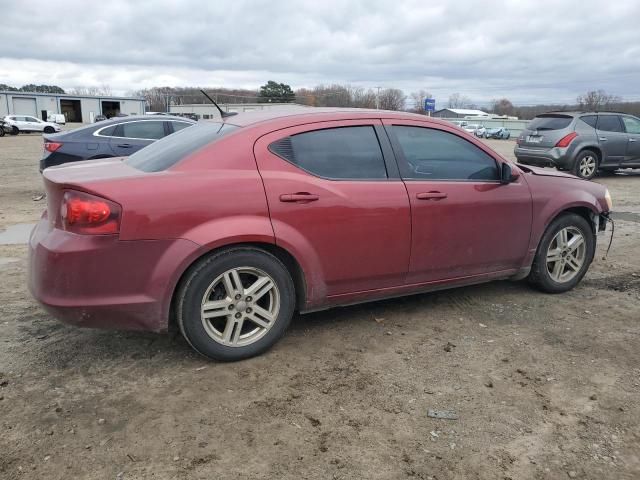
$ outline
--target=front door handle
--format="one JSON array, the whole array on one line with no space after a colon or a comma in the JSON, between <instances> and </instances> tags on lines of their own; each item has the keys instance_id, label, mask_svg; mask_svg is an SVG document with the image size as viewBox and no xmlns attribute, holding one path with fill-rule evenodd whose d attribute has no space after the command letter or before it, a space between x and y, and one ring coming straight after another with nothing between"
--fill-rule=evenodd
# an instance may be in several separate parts
<instances>
[{"instance_id":1,"label":"front door handle","mask_svg":"<svg viewBox=\"0 0 640 480\"><path fill-rule=\"evenodd\" d=\"M632 138L629 138L629 142L636 142L636 139Z\"/></svg>"},{"instance_id":2,"label":"front door handle","mask_svg":"<svg viewBox=\"0 0 640 480\"><path fill-rule=\"evenodd\" d=\"M435 191L431 191L429 192L424 192L418 193L416 194L416 198L420 200L432 200L430 199L437 200L447 198L447 194L442 192Z\"/></svg>"},{"instance_id":3,"label":"front door handle","mask_svg":"<svg viewBox=\"0 0 640 480\"><path fill-rule=\"evenodd\" d=\"M125 143L123 144L118 144L117 146L121 148L131 148L134 146L131 144Z\"/></svg>"},{"instance_id":4,"label":"front door handle","mask_svg":"<svg viewBox=\"0 0 640 480\"><path fill-rule=\"evenodd\" d=\"M602 141L607 141L607 137L599 137L599 140Z\"/></svg>"},{"instance_id":5,"label":"front door handle","mask_svg":"<svg viewBox=\"0 0 640 480\"><path fill-rule=\"evenodd\" d=\"M294 202L305 203L319 200L319 196L317 195L306 192L296 192L298 193L286 194L282 194L279 198L281 202Z\"/></svg>"}]
</instances>

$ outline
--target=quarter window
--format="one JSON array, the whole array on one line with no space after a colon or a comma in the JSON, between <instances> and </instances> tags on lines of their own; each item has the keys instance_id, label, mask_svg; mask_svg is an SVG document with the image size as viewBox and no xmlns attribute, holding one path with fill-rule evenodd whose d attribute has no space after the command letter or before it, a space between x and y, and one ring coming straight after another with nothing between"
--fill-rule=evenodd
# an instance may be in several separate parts
<instances>
[{"instance_id":1,"label":"quarter window","mask_svg":"<svg viewBox=\"0 0 640 480\"><path fill-rule=\"evenodd\" d=\"M173 126L173 131L176 132L185 128L188 127L192 126L192 124L184 122L171 122L172 128Z\"/></svg>"},{"instance_id":2,"label":"quarter window","mask_svg":"<svg viewBox=\"0 0 640 480\"><path fill-rule=\"evenodd\" d=\"M164 122L154 121L142 121L138 122L122 123L112 136L129 138L148 139L159 139L165 137Z\"/></svg>"},{"instance_id":3,"label":"quarter window","mask_svg":"<svg viewBox=\"0 0 640 480\"><path fill-rule=\"evenodd\" d=\"M622 117L623 122L625 126L626 132L632 134L640 134L640 120L630 117Z\"/></svg>"},{"instance_id":4,"label":"quarter window","mask_svg":"<svg viewBox=\"0 0 640 480\"><path fill-rule=\"evenodd\" d=\"M580 119L581 120L591 127L595 128L596 127L597 117L596 115L587 115L585 116L581 116Z\"/></svg>"},{"instance_id":5,"label":"quarter window","mask_svg":"<svg viewBox=\"0 0 640 480\"><path fill-rule=\"evenodd\" d=\"M322 177L332 179L383 179L388 177L380 145L373 126L354 126L317 130L293 135L274 142L269 147L271 152L310 173Z\"/></svg>"},{"instance_id":6,"label":"quarter window","mask_svg":"<svg viewBox=\"0 0 640 480\"><path fill-rule=\"evenodd\" d=\"M409 179L434 180L498 180L498 171L496 161L490 156L478 147L456 135L441 130L419 127L394 125L392 129L404 156L405 162L400 162L402 177Z\"/></svg>"},{"instance_id":7,"label":"quarter window","mask_svg":"<svg viewBox=\"0 0 640 480\"><path fill-rule=\"evenodd\" d=\"M616 115L599 115L598 118L597 129L601 131L616 132L622 132L622 125L618 116Z\"/></svg>"}]
</instances>

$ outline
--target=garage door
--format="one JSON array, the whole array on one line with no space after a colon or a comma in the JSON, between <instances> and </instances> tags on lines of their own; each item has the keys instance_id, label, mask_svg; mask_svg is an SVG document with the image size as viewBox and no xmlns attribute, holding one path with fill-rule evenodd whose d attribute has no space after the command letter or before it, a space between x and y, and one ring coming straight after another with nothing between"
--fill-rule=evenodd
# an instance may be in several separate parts
<instances>
[{"instance_id":1,"label":"garage door","mask_svg":"<svg viewBox=\"0 0 640 480\"><path fill-rule=\"evenodd\" d=\"M37 117L36 110L36 98L19 98L13 97L13 114L28 115L32 116Z\"/></svg>"}]
</instances>

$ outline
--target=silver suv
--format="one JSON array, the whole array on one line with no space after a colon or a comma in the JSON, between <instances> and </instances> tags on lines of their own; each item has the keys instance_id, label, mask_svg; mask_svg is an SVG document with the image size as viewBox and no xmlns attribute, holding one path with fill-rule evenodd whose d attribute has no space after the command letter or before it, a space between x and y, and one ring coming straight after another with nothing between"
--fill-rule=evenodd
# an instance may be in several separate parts
<instances>
[{"instance_id":1,"label":"silver suv","mask_svg":"<svg viewBox=\"0 0 640 480\"><path fill-rule=\"evenodd\" d=\"M560 170L567 170L584 179L592 179L598 170L604 171L622 168L640 168L640 118L625 114L608 112L553 112L540 115L534 118L518 138L514 153L519 163L540 166L554 166Z\"/></svg>"}]
</instances>

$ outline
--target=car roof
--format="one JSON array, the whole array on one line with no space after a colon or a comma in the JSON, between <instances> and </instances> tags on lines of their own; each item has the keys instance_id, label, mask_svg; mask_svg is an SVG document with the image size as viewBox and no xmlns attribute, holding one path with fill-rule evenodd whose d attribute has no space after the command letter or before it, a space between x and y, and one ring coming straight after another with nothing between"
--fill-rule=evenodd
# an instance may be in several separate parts
<instances>
[{"instance_id":1,"label":"car roof","mask_svg":"<svg viewBox=\"0 0 640 480\"><path fill-rule=\"evenodd\" d=\"M291 120L290 124L310 123L320 121L352 120L373 118L378 119L398 119L428 121L442 125L451 125L448 122L423 115L406 112L358 108L318 107L292 107L290 108L277 108L258 111L246 112L223 118L223 122L232 125L243 127L283 120Z\"/></svg>"},{"instance_id":2,"label":"car roof","mask_svg":"<svg viewBox=\"0 0 640 480\"><path fill-rule=\"evenodd\" d=\"M590 115L613 115L624 114L623 112L607 111L549 111L536 116L549 115L564 115L569 116Z\"/></svg>"},{"instance_id":3,"label":"car roof","mask_svg":"<svg viewBox=\"0 0 640 480\"><path fill-rule=\"evenodd\" d=\"M171 120L184 121L188 123L197 123L189 118L183 117L164 115L134 115L132 116L113 117L105 121L100 122L101 126L113 124L122 123L135 120L136 121L142 120L155 121L162 121Z\"/></svg>"}]
</instances>

